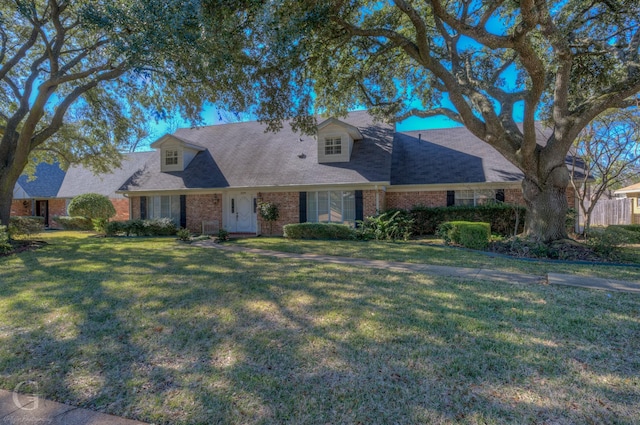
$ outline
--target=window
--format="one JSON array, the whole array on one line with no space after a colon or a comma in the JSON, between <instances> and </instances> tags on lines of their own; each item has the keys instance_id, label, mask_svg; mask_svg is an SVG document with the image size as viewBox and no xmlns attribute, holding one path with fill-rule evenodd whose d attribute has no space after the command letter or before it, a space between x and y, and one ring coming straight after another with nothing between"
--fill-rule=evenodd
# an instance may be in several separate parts
<instances>
[{"instance_id":1,"label":"window","mask_svg":"<svg viewBox=\"0 0 640 425\"><path fill-rule=\"evenodd\" d=\"M178 151L176 150L166 150L165 153L165 165L178 165Z\"/></svg>"},{"instance_id":2,"label":"window","mask_svg":"<svg viewBox=\"0 0 640 425\"><path fill-rule=\"evenodd\" d=\"M180 222L180 195L174 195L172 196L149 196L147 199L147 218L153 219L154 218L170 218L178 225Z\"/></svg>"},{"instance_id":3,"label":"window","mask_svg":"<svg viewBox=\"0 0 640 425\"><path fill-rule=\"evenodd\" d=\"M341 150L342 145L341 142L341 137L337 136L339 137L326 137L325 140L325 155L338 155L342 153Z\"/></svg>"},{"instance_id":4,"label":"window","mask_svg":"<svg viewBox=\"0 0 640 425\"><path fill-rule=\"evenodd\" d=\"M482 190L461 190L455 191L455 205L458 206L475 206L482 205L487 203L496 202L496 197L497 191L492 189L486 189Z\"/></svg>"},{"instance_id":5,"label":"window","mask_svg":"<svg viewBox=\"0 0 640 425\"><path fill-rule=\"evenodd\" d=\"M321 222L342 223L355 225L355 192L351 191L321 191L317 192L307 192L307 222Z\"/></svg>"}]
</instances>

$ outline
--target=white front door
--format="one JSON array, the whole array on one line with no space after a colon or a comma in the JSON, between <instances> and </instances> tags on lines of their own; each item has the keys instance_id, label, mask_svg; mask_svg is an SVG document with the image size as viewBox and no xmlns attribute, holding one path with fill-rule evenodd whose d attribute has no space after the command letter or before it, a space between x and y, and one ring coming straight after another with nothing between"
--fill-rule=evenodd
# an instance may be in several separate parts
<instances>
[{"instance_id":1,"label":"white front door","mask_svg":"<svg viewBox=\"0 0 640 425\"><path fill-rule=\"evenodd\" d=\"M227 228L229 232L244 233L255 233L257 225L256 204L256 195L249 192L235 192L229 194L229 201L227 207Z\"/></svg>"}]
</instances>

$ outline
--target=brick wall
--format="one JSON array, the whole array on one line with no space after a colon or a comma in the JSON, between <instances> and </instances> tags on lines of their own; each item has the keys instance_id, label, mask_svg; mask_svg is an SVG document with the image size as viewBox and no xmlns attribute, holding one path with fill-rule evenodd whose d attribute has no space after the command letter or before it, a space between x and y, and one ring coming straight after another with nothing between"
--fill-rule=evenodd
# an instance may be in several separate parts
<instances>
[{"instance_id":1,"label":"brick wall","mask_svg":"<svg viewBox=\"0 0 640 425\"><path fill-rule=\"evenodd\" d=\"M139 219L141 218L140 213L140 201L141 197L137 196L133 196L135 197L130 197L129 199L131 206L131 215L130 219Z\"/></svg>"},{"instance_id":2,"label":"brick wall","mask_svg":"<svg viewBox=\"0 0 640 425\"><path fill-rule=\"evenodd\" d=\"M116 215L111 220L117 221L130 220L129 211L129 199L125 198L111 198L110 200L114 206L116 211Z\"/></svg>"},{"instance_id":3,"label":"brick wall","mask_svg":"<svg viewBox=\"0 0 640 425\"><path fill-rule=\"evenodd\" d=\"M294 223L299 223L300 219L299 198L299 192L262 192L258 194L258 202L271 202L277 205L279 213L279 219L272 223L273 235L283 235L283 225ZM259 233L266 235L270 234L271 223L264 222L258 213L258 225Z\"/></svg>"},{"instance_id":4,"label":"brick wall","mask_svg":"<svg viewBox=\"0 0 640 425\"><path fill-rule=\"evenodd\" d=\"M416 191L414 192L388 192L386 195L386 209L393 209L397 208L402 209L410 209L414 206L419 205L430 207L435 207L446 206L447 200L447 191Z\"/></svg>"},{"instance_id":5,"label":"brick wall","mask_svg":"<svg viewBox=\"0 0 640 425\"><path fill-rule=\"evenodd\" d=\"M363 217L373 216L377 214L377 213L386 209L386 192L379 190L377 192L378 198L378 202L376 202L376 190L363 190Z\"/></svg>"},{"instance_id":6,"label":"brick wall","mask_svg":"<svg viewBox=\"0 0 640 425\"><path fill-rule=\"evenodd\" d=\"M222 228L222 217L223 213L222 206L222 196L219 194L204 194L200 195L186 195L186 225L189 230L194 233L202 233L202 221L217 221L219 228Z\"/></svg>"},{"instance_id":7,"label":"brick wall","mask_svg":"<svg viewBox=\"0 0 640 425\"><path fill-rule=\"evenodd\" d=\"M31 211L31 200L13 200L11 205L11 209L10 216L30 216L32 212Z\"/></svg>"},{"instance_id":8,"label":"brick wall","mask_svg":"<svg viewBox=\"0 0 640 425\"><path fill-rule=\"evenodd\" d=\"M49 217L49 228L62 228L55 221L52 217L59 216L67 216L67 205L65 199L52 199L48 201Z\"/></svg>"}]
</instances>

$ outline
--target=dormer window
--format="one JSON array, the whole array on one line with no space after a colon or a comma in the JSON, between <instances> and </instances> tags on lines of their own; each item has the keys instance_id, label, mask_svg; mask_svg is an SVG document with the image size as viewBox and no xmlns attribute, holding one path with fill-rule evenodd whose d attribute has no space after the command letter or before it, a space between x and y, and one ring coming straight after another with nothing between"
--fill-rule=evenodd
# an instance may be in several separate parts
<instances>
[{"instance_id":1,"label":"dormer window","mask_svg":"<svg viewBox=\"0 0 640 425\"><path fill-rule=\"evenodd\" d=\"M165 150L165 165L169 166L174 165L178 165L178 151L176 150Z\"/></svg>"},{"instance_id":2,"label":"dormer window","mask_svg":"<svg viewBox=\"0 0 640 425\"><path fill-rule=\"evenodd\" d=\"M342 140L339 136L337 137L325 137L325 155L342 155Z\"/></svg>"}]
</instances>

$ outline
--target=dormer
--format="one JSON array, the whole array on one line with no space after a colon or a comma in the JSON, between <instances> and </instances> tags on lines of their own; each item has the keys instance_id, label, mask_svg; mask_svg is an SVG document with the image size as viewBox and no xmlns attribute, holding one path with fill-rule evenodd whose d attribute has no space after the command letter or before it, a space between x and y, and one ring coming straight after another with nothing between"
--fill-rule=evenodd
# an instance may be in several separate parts
<instances>
[{"instance_id":1,"label":"dormer","mask_svg":"<svg viewBox=\"0 0 640 425\"><path fill-rule=\"evenodd\" d=\"M354 141L364 139L358 128L334 118L330 118L317 125L318 163L349 162L353 148Z\"/></svg>"},{"instance_id":2,"label":"dormer","mask_svg":"<svg viewBox=\"0 0 640 425\"><path fill-rule=\"evenodd\" d=\"M198 152L206 150L202 147L191 143L172 135L165 135L149 146L155 149L159 149L161 154L161 172L169 172L184 171L189 164Z\"/></svg>"}]
</instances>

